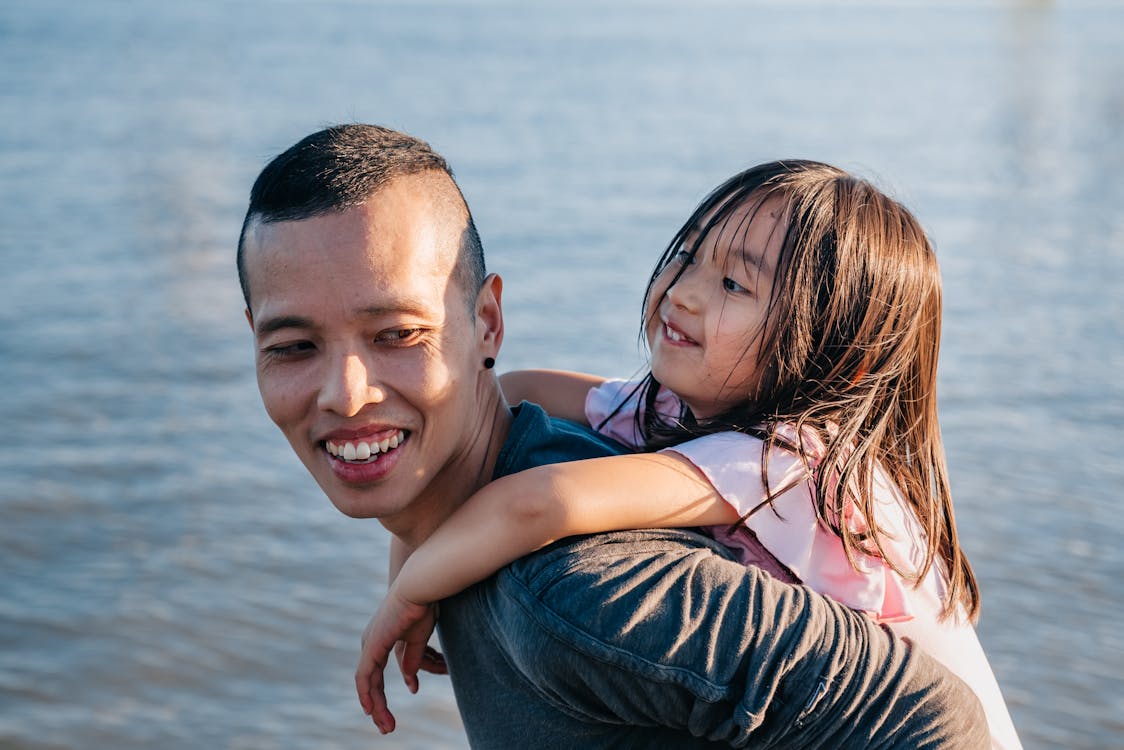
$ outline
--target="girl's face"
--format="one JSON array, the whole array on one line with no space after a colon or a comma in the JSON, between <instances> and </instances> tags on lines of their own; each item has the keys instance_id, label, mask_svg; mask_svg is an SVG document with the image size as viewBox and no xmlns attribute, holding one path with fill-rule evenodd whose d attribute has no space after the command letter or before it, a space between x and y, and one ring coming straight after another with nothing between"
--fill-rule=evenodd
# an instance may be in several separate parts
<instances>
[{"instance_id":1,"label":"girl's face","mask_svg":"<svg viewBox=\"0 0 1124 750\"><path fill-rule=\"evenodd\" d=\"M687 236L681 252L657 276L648 299L646 313L646 334L650 349L652 374L686 403L696 418L710 418L749 398L760 378L759 350L775 272L785 232L786 213L784 201L775 197L762 201L753 198L734 210L704 236L692 258L689 251L698 238L697 232Z\"/></svg>"}]
</instances>

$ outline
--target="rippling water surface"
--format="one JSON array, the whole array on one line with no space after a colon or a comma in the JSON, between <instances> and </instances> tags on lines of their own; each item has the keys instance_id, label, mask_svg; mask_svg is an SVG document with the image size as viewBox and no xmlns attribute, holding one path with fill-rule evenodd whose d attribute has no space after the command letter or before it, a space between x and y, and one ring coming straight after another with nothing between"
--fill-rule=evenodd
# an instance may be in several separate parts
<instances>
[{"instance_id":1,"label":"rippling water surface","mask_svg":"<svg viewBox=\"0 0 1124 750\"><path fill-rule=\"evenodd\" d=\"M360 715L350 685L359 633L383 588L387 538L380 525L347 520L323 498L260 409L233 265L233 249L250 182L268 158L323 124L348 120L379 121L427 138L452 161L477 217L493 269L504 274L508 334L501 367L556 366L627 376L641 364L635 330L645 274L680 221L708 189L743 166L783 155L824 159L873 177L913 207L936 240L946 283L942 416L964 540L986 593L980 631L1027 747L1104 748L1124 733L1124 521L1121 514L1124 341L1124 11L1113 5L1036 2L966 5L577 2L544 7L516 3L208 2L173 4L9 0L0 7L0 459L0 748L464 748L450 689L441 678L425 680L420 695L391 694L402 728L384 739Z\"/></svg>"}]
</instances>

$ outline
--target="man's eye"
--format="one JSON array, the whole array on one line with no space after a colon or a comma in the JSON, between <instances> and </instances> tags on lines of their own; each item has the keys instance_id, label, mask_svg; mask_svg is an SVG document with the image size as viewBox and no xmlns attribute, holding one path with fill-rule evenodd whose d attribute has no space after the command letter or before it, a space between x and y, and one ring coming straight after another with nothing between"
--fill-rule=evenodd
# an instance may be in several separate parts
<instances>
[{"instance_id":1,"label":"man's eye","mask_svg":"<svg viewBox=\"0 0 1124 750\"><path fill-rule=\"evenodd\" d=\"M414 328L408 328L404 329L397 329L381 332L375 336L375 341L379 343L398 344L403 344L411 342L420 335L422 329Z\"/></svg>"},{"instance_id":2,"label":"man's eye","mask_svg":"<svg viewBox=\"0 0 1124 750\"><path fill-rule=\"evenodd\" d=\"M263 351L269 357L280 360L300 358L314 352L315 346L310 342L302 341L291 343L281 344L268 347Z\"/></svg>"}]
</instances>

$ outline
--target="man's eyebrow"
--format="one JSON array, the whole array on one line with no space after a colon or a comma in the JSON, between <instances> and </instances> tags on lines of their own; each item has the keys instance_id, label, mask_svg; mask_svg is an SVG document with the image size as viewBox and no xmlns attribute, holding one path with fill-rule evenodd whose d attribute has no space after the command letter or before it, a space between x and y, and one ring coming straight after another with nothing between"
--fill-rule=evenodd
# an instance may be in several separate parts
<instances>
[{"instance_id":1,"label":"man's eyebrow","mask_svg":"<svg viewBox=\"0 0 1124 750\"><path fill-rule=\"evenodd\" d=\"M403 300L390 305L374 305L358 309L356 312L360 316L373 318L388 315L401 314L420 316L424 315L426 311L424 305L407 300Z\"/></svg>"},{"instance_id":2,"label":"man's eyebrow","mask_svg":"<svg viewBox=\"0 0 1124 750\"><path fill-rule=\"evenodd\" d=\"M311 328L313 324L311 320L303 317L292 315L286 315L267 319L259 322L256 326L256 331L259 336L280 330L290 328Z\"/></svg>"},{"instance_id":3,"label":"man's eyebrow","mask_svg":"<svg viewBox=\"0 0 1124 750\"><path fill-rule=\"evenodd\" d=\"M375 318L388 315L403 314L421 317L426 315L426 308L420 304L405 301L399 304L387 305L374 305L358 309L354 312L358 317ZM308 329L316 327L311 319L296 315L283 315L266 319L256 325L256 331L258 335L263 335L287 328Z\"/></svg>"}]
</instances>

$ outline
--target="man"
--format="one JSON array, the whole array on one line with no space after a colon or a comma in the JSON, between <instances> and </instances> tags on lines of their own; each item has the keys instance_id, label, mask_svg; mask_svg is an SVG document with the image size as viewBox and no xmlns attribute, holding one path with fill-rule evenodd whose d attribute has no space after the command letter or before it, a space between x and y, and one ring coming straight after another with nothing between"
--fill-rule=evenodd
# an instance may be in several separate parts
<instances>
[{"instance_id":1,"label":"man","mask_svg":"<svg viewBox=\"0 0 1124 750\"><path fill-rule=\"evenodd\" d=\"M257 347L257 377L265 408L337 509L354 518L377 518L407 548L417 547L474 490L496 477L545 463L607 455L618 447L573 424L552 421L534 404L509 409L492 369L502 342L501 279L485 273L480 243L468 209L444 160L421 141L381 127L352 125L327 129L302 140L268 165L254 185L239 245L238 270ZM711 540L685 531L659 530L598 535L563 541L518 561L487 581L442 603L439 631L467 733L474 748L541 747L979 747L987 745L987 727L978 703L966 686L932 660L854 612L738 564Z\"/></svg>"}]
</instances>

